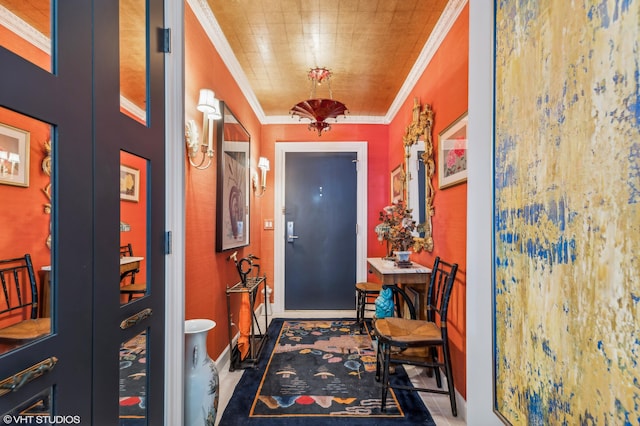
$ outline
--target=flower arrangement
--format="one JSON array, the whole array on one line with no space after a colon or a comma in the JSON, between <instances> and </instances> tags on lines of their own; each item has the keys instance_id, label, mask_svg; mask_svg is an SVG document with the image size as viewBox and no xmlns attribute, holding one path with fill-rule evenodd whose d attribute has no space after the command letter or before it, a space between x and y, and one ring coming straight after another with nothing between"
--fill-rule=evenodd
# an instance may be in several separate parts
<instances>
[{"instance_id":1,"label":"flower arrangement","mask_svg":"<svg viewBox=\"0 0 640 426\"><path fill-rule=\"evenodd\" d=\"M416 222L412 220L411 209L406 208L405 203L401 200L393 204L384 208L379 215L380 224L376 226L375 230L378 236L379 241L387 240L388 244L388 249L395 251L406 251L413 247L414 243L414 239L413 232L416 228Z\"/></svg>"}]
</instances>

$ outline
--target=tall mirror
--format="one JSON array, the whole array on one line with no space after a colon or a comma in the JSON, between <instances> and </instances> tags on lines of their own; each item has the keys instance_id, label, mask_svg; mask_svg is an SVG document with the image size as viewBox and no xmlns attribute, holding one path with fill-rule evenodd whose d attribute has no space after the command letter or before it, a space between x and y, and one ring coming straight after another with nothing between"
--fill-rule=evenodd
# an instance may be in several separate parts
<instances>
[{"instance_id":1,"label":"tall mirror","mask_svg":"<svg viewBox=\"0 0 640 426\"><path fill-rule=\"evenodd\" d=\"M433 112L429 104L421 106L418 100L414 99L412 122L407 126L403 141L405 156L405 178L406 198L414 220L419 224L416 231L414 249L418 251L422 250L433 251L434 245L432 229L432 217L435 213L433 204L434 190L432 179L435 172L435 165L433 141L432 136Z\"/></svg>"},{"instance_id":2,"label":"tall mirror","mask_svg":"<svg viewBox=\"0 0 640 426\"><path fill-rule=\"evenodd\" d=\"M56 283L52 283L51 248L52 244L51 225L52 202L51 177L53 173L51 158L53 127L49 124L18 113L0 106L0 198L3 202L1 220L4 225L0 234L0 349L2 354L49 335L52 331L50 318L54 316L51 295Z\"/></svg>"},{"instance_id":3,"label":"tall mirror","mask_svg":"<svg viewBox=\"0 0 640 426\"><path fill-rule=\"evenodd\" d=\"M250 232L249 228L250 218L249 204L250 178L250 135L244 127L223 101L222 103L223 121L217 124L217 189L216 218L217 222L216 233L216 251L222 251L248 245Z\"/></svg>"},{"instance_id":4,"label":"tall mirror","mask_svg":"<svg viewBox=\"0 0 640 426\"><path fill-rule=\"evenodd\" d=\"M121 304L129 303L147 294L147 275L146 270L147 260L147 176L148 160L125 151L121 151L120 158L120 296Z\"/></svg>"}]
</instances>

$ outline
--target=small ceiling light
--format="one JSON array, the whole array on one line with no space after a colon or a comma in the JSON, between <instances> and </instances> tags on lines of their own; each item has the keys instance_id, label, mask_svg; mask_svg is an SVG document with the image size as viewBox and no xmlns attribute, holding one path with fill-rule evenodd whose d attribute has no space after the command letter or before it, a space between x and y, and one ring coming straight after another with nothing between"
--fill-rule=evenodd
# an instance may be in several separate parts
<instances>
[{"instance_id":1,"label":"small ceiling light","mask_svg":"<svg viewBox=\"0 0 640 426\"><path fill-rule=\"evenodd\" d=\"M298 116L300 120L306 118L311 120L308 126L309 130L313 130L317 131L319 136L324 132L328 131L331 127L330 123L326 122L327 119L336 119L340 116L348 113L347 107L341 102L333 100L330 79L332 73L326 68L320 68L316 67L311 69L308 73L308 77L311 81L311 92L310 99L305 100L298 103L291 108L290 113L293 116ZM326 81L328 83L329 99L316 97L316 91L317 87Z\"/></svg>"}]
</instances>

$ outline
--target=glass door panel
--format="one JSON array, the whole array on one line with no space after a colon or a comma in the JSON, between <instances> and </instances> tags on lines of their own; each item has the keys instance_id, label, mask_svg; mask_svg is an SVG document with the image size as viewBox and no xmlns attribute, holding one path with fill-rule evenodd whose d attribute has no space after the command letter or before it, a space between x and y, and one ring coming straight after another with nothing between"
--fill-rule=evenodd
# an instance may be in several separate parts
<instances>
[{"instance_id":1,"label":"glass door panel","mask_svg":"<svg viewBox=\"0 0 640 426\"><path fill-rule=\"evenodd\" d=\"M51 39L52 41L51 0L33 0L29 1L21 0L0 0L0 45L47 71L52 72Z\"/></svg>"},{"instance_id":2,"label":"glass door panel","mask_svg":"<svg viewBox=\"0 0 640 426\"><path fill-rule=\"evenodd\" d=\"M52 209L51 172L51 137L53 129L51 125L0 106L0 198L3 202L4 208L0 210L0 222L11 225L4 226L0 236L0 354L14 350L51 334L52 307L51 302L51 213Z\"/></svg>"},{"instance_id":3,"label":"glass door panel","mask_svg":"<svg viewBox=\"0 0 640 426\"><path fill-rule=\"evenodd\" d=\"M147 45L148 29L146 23L146 0L120 0L119 16L120 22L119 34L120 50L120 106L123 113L144 124L147 122Z\"/></svg>"},{"instance_id":4,"label":"glass door panel","mask_svg":"<svg viewBox=\"0 0 640 426\"><path fill-rule=\"evenodd\" d=\"M146 397L147 381L147 332L145 330L122 344L120 350L120 376L119 401L120 419L138 419L136 425L147 417Z\"/></svg>"},{"instance_id":5,"label":"glass door panel","mask_svg":"<svg viewBox=\"0 0 640 426\"><path fill-rule=\"evenodd\" d=\"M146 268L148 256L146 252L148 246L147 241L147 174L147 160L141 157L121 150L120 155L120 288L120 301L123 305L147 294L146 282L147 278Z\"/></svg>"}]
</instances>

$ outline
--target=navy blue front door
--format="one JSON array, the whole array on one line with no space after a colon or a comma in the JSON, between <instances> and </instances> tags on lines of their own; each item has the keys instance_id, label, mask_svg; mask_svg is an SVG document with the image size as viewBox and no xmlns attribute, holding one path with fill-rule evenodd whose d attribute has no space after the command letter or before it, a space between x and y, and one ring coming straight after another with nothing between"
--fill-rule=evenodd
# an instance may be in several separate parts
<instances>
[{"instance_id":1,"label":"navy blue front door","mask_svg":"<svg viewBox=\"0 0 640 426\"><path fill-rule=\"evenodd\" d=\"M354 287L356 276L357 171L355 162L357 158L356 152L288 152L285 158L285 263L285 310L341 310L354 308Z\"/></svg>"}]
</instances>

